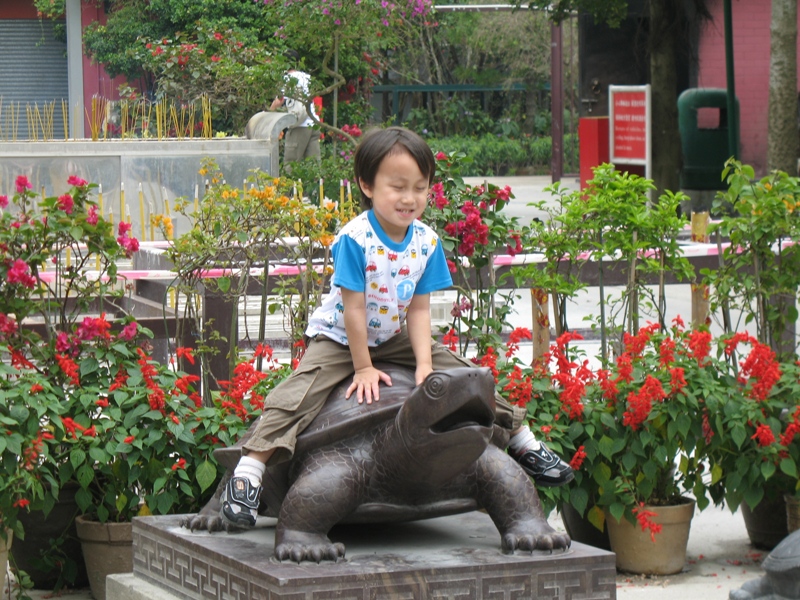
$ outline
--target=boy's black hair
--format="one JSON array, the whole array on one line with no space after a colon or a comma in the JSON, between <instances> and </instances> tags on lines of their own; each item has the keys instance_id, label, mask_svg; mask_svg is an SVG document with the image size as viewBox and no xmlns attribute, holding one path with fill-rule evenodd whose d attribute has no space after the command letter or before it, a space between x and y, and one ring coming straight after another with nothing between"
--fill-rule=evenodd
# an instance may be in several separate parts
<instances>
[{"instance_id":1,"label":"boy's black hair","mask_svg":"<svg viewBox=\"0 0 800 600\"><path fill-rule=\"evenodd\" d=\"M408 129L396 126L383 129L378 128L368 131L357 146L354 157L354 171L355 179L361 193L361 208L368 209L372 207L372 202L361 187L360 183L361 179L370 186L374 185L375 177L378 171L380 164L386 156L405 151L414 158L422 174L427 177L431 186L435 175L436 164L434 156L428 145L419 135Z\"/></svg>"}]
</instances>

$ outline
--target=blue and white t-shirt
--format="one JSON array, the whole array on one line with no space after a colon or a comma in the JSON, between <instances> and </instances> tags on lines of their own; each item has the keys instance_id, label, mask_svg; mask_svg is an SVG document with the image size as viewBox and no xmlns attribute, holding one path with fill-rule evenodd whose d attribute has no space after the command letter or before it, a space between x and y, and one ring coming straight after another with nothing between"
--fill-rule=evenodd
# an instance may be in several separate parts
<instances>
[{"instance_id":1,"label":"blue and white t-shirt","mask_svg":"<svg viewBox=\"0 0 800 600\"><path fill-rule=\"evenodd\" d=\"M369 347L378 346L400 332L413 296L425 294L452 286L452 280L438 236L430 227L417 220L408 229L403 242L394 242L383 230L373 212L369 209L344 226L335 238L332 248L334 271L331 290L322 303L310 317L306 335L313 337L322 334L342 344L347 344L341 288L365 293L368 340Z\"/></svg>"}]
</instances>

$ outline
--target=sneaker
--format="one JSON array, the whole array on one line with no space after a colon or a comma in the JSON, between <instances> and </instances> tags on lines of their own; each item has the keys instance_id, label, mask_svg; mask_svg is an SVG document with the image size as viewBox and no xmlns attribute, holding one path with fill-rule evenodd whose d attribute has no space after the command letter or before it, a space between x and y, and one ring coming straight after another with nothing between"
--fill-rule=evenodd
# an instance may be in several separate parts
<instances>
[{"instance_id":1,"label":"sneaker","mask_svg":"<svg viewBox=\"0 0 800 600\"><path fill-rule=\"evenodd\" d=\"M574 479L574 472L568 464L551 452L544 443L540 441L538 450L529 448L518 454L509 449L510 456L516 460L529 476L533 478L535 484L544 486L555 487L566 484Z\"/></svg>"},{"instance_id":2,"label":"sneaker","mask_svg":"<svg viewBox=\"0 0 800 600\"><path fill-rule=\"evenodd\" d=\"M247 477L234 477L230 479L223 492L221 499L222 506L220 514L223 519L235 527L252 528L255 524L258 513L259 501L263 489L261 485L254 487Z\"/></svg>"}]
</instances>

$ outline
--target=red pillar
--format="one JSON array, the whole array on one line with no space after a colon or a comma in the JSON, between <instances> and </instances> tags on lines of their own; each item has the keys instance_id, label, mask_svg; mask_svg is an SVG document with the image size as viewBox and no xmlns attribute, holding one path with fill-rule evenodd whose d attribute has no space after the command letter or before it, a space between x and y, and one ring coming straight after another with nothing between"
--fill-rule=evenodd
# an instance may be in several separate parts
<instances>
[{"instance_id":1,"label":"red pillar","mask_svg":"<svg viewBox=\"0 0 800 600\"><path fill-rule=\"evenodd\" d=\"M592 168L609 161L609 118L605 117L583 117L579 119L580 188L586 188L586 182L593 177Z\"/></svg>"}]
</instances>

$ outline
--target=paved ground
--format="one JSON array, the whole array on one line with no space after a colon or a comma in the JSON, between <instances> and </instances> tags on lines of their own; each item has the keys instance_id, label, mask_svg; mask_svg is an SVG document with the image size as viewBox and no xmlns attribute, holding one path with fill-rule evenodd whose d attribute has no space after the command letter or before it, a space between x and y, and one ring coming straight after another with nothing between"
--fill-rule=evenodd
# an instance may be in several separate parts
<instances>
[{"instance_id":1,"label":"paved ground","mask_svg":"<svg viewBox=\"0 0 800 600\"><path fill-rule=\"evenodd\" d=\"M685 600L722 600L727 598L730 590L739 588L745 581L764 575L760 565L766 553L750 546L741 513L732 514L725 508L710 508L696 514L692 524L687 553L687 563L682 573L672 576L646 578L621 574L617 575L617 595L618 599L672 600L679 598ZM517 198L509 206L509 213L525 218L538 215L526 205L528 202L549 197L542 189L550 183L549 177L507 177L490 179L498 185L510 185ZM582 317L595 311L596 303L594 292L589 290L574 301L568 311L571 327L586 327ZM691 305L687 286L670 286L668 309L671 315L680 314L688 322ZM523 295L516 307L520 325L529 326L530 316L529 300ZM87 590L63 592L62 597L72 600L89 600L91 596ZM48 591L37 591L29 594L33 600L51 597ZM551 523L558 527L563 527L557 515L551 518ZM576 181L562 182L573 189L577 188ZM480 183L483 178L468 178L469 183ZM1 595L0 599L4 600L9 596Z\"/></svg>"}]
</instances>

